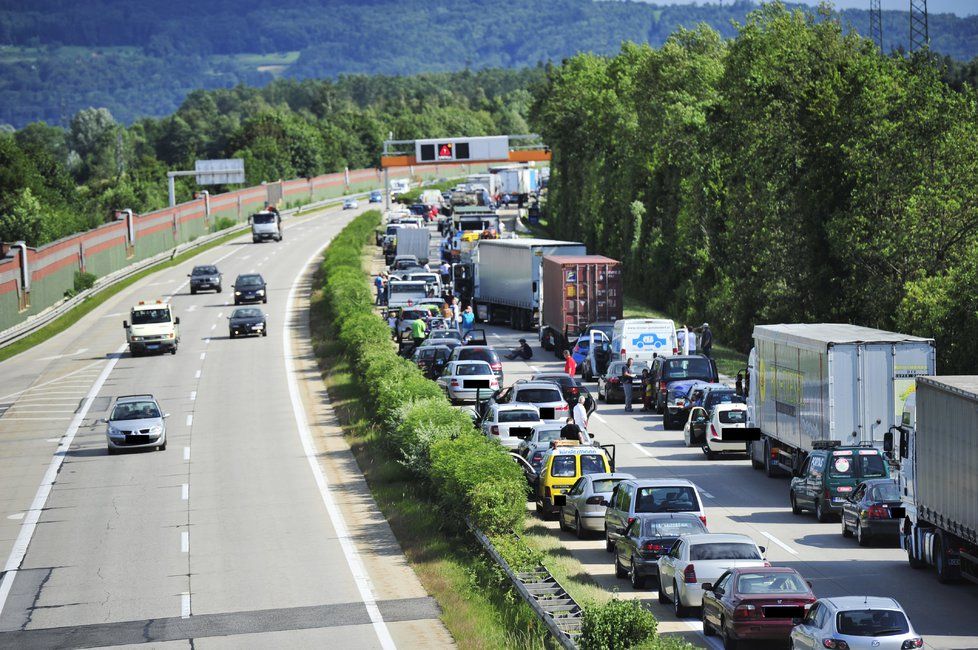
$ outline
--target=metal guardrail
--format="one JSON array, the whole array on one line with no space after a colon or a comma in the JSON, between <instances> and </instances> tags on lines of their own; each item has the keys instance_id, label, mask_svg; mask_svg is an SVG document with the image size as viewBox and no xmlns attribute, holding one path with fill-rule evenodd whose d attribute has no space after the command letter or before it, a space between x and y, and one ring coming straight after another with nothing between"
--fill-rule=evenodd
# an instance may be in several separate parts
<instances>
[{"instance_id":1,"label":"metal guardrail","mask_svg":"<svg viewBox=\"0 0 978 650\"><path fill-rule=\"evenodd\" d=\"M477 528L467 521L469 529L491 557L503 570L514 586L517 592L546 626L555 640L566 650L577 650L577 640L581 633L583 610L557 581L544 566L539 566L532 571L524 572L515 572L501 556L487 537Z\"/></svg>"},{"instance_id":2,"label":"metal guardrail","mask_svg":"<svg viewBox=\"0 0 978 650\"><path fill-rule=\"evenodd\" d=\"M7 346L37 331L73 309L95 294L149 268L171 259L177 255L202 246L233 233L248 230L248 225L240 224L235 226L201 237L130 265L99 278L93 286L44 310L20 323L0 332L0 348ZM296 216L306 211L341 202L345 199L369 196L370 190L331 198L307 204L281 212L283 217Z\"/></svg>"}]
</instances>

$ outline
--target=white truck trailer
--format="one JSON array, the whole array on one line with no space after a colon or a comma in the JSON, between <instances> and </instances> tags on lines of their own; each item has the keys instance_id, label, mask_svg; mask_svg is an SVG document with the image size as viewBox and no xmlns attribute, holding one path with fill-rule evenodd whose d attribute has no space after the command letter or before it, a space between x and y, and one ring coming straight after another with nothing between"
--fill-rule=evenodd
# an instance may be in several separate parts
<instances>
[{"instance_id":1,"label":"white truck trailer","mask_svg":"<svg viewBox=\"0 0 978 650\"><path fill-rule=\"evenodd\" d=\"M952 582L962 578L978 583L978 376L929 376L917 378L915 393L907 399L901 424L886 434L884 449L898 468L897 477L904 509L900 545L906 550L911 568L933 566L940 582Z\"/></svg>"},{"instance_id":2,"label":"white truck trailer","mask_svg":"<svg viewBox=\"0 0 978 650\"><path fill-rule=\"evenodd\" d=\"M882 448L886 432L901 420L904 401L914 389L916 377L935 373L935 347L934 340L847 324L783 324L754 326L754 345L748 361L748 425L759 429L759 438L749 444L748 451L753 467L765 469L768 476L796 470L816 444L836 442L842 445L871 444Z\"/></svg>"},{"instance_id":3,"label":"white truck trailer","mask_svg":"<svg viewBox=\"0 0 978 650\"><path fill-rule=\"evenodd\" d=\"M515 329L531 330L539 327L542 284L542 262L544 256L562 255L581 256L586 255L586 248L582 243L529 238L516 239L480 240L473 256L474 266L474 298L476 317L485 322L505 322Z\"/></svg>"},{"instance_id":4,"label":"white truck trailer","mask_svg":"<svg viewBox=\"0 0 978 650\"><path fill-rule=\"evenodd\" d=\"M430 240L431 232L425 227L418 228L402 228L397 231L396 238L396 255L414 255L422 265L428 262L430 255Z\"/></svg>"}]
</instances>

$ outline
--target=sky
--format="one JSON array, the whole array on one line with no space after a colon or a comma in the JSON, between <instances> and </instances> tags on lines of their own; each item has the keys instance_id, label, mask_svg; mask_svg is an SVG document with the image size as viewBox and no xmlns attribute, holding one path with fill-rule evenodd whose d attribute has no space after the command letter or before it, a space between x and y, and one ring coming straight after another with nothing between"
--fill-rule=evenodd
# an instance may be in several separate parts
<instances>
[{"instance_id":1,"label":"sky","mask_svg":"<svg viewBox=\"0 0 978 650\"><path fill-rule=\"evenodd\" d=\"M928 13L954 13L959 16L978 15L978 0L928 0ZM839 9L848 8L856 8L869 9L870 0L834 0L833 4ZM882 10L898 10L905 11L909 10L910 0L881 0ZM672 4L708 4L701 0L643 0L653 4L665 5ZM795 2L815 6L819 5L820 0L789 0ZM709 4L717 4L718 0L711 0ZM726 0L729 4L731 0Z\"/></svg>"}]
</instances>

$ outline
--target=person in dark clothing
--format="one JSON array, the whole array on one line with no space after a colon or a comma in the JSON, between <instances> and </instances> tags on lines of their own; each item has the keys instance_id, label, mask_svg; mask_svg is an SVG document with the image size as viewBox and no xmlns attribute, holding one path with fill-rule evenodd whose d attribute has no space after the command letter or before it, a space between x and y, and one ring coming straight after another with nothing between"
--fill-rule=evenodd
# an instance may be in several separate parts
<instances>
[{"instance_id":1,"label":"person in dark clothing","mask_svg":"<svg viewBox=\"0 0 978 650\"><path fill-rule=\"evenodd\" d=\"M735 386L735 392L737 395L744 396L744 376L742 372L738 372L736 377Z\"/></svg>"},{"instance_id":2,"label":"person in dark clothing","mask_svg":"<svg viewBox=\"0 0 978 650\"><path fill-rule=\"evenodd\" d=\"M512 360L518 357L527 360L532 358L532 350L524 338L519 340L520 345L518 348L514 349L508 354L507 353L506 358Z\"/></svg>"},{"instance_id":3,"label":"person in dark clothing","mask_svg":"<svg viewBox=\"0 0 978 650\"><path fill-rule=\"evenodd\" d=\"M582 430L574 421L573 417L568 417L565 426L561 428L560 433L561 440L572 440L584 444L588 444L587 434L585 434Z\"/></svg>"},{"instance_id":4,"label":"person in dark clothing","mask_svg":"<svg viewBox=\"0 0 978 650\"><path fill-rule=\"evenodd\" d=\"M699 346L703 354L708 357L712 357L712 350L713 334L707 322L702 324L699 340Z\"/></svg>"}]
</instances>

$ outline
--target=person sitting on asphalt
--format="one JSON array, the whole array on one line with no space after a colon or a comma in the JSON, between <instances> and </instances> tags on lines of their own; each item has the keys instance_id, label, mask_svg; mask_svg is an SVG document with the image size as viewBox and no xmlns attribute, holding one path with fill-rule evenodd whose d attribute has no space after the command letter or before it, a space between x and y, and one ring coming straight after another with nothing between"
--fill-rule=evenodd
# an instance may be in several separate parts
<instances>
[{"instance_id":1,"label":"person sitting on asphalt","mask_svg":"<svg viewBox=\"0 0 978 650\"><path fill-rule=\"evenodd\" d=\"M525 360L532 359L532 350L524 338L519 340L520 346L517 348L513 349L510 353L506 355L506 358L512 360L520 357Z\"/></svg>"}]
</instances>

